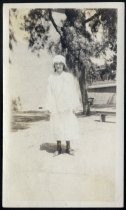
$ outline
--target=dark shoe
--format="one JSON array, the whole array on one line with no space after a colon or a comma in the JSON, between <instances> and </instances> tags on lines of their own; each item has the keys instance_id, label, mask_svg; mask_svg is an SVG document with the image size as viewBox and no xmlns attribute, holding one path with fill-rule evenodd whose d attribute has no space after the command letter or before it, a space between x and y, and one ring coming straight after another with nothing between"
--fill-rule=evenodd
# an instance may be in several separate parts
<instances>
[{"instance_id":1,"label":"dark shoe","mask_svg":"<svg viewBox=\"0 0 126 210\"><path fill-rule=\"evenodd\" d=\"M74 150L70 148L70 141L66 141L66 153L70 155L74 155Z\"/></svg>"},{"instance_id":2,"label":"dark shoe","mask_svg":"<svg viewBox=\"0 0 126 210\"><path fill-rule=\"evenodd\" d=\"M70 147L70 141L66 141L66 153L72 155L74 155L74 149L73 151Z\"/></svg>"},{"instance_id":3,"label":"dark shoe","mask_svg":"<svg viewBox=\"0 0 126 210\"><path fill-rule=\"evenodd\" d=\"M57 141L57 150L60 155L62 152L61 141Z\"/></svg>"},{"instance_id":4,"label":"dark shoe","mask_svg":"<svg viewBox=\"0 0 126 210\"><path fill-rule=\"evenodd\" d=\"M56 156L61 154L62 152L61 141L57 141L57 150L55 151L53 156Z\"/></svg>"},{"instance_id":5,"label":"dark shoe","mask_svg":"<svg viewBox=\"0 0 126 210\"><path fill-rule=\"evenodd\" d=\"M69 153L70 149L70 141L66 141L66 153Z\"/></svg>"}]
</instances>

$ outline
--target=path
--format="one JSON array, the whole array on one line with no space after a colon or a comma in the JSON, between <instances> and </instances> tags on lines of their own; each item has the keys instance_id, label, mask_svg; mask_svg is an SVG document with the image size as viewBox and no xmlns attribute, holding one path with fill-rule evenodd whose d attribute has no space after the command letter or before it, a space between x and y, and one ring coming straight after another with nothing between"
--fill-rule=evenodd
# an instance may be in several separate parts
<instances>
[{"instance_id":1,"label":"path","mask_svg":"<svg viewBox=\"0 0 126 210\"><path fill-rule=\"evenodd\" d=\"M7 172L5 178L4 204L7 206L35 207L50 206L75 206L78 201L80 206L82 202L101 201L110 202L114 201L115 192L114 173L115 149L115 135L116 123L112 123L115 122L115 117L108 118L111 122L111 123L104 123L98 122L99 117L91 116L92 117L78 118L80 124L81 136L81 142L80 149L77 151L75 156L71 156L67 154L63 154L53 158L53 154L39 149L44 140L43 133L48 133L49 121L41 121L32 123L29 129L12 132L10 135L10 140L8 144L8 155L6 158L6 162Z\"/></svg>"}]
</instances>

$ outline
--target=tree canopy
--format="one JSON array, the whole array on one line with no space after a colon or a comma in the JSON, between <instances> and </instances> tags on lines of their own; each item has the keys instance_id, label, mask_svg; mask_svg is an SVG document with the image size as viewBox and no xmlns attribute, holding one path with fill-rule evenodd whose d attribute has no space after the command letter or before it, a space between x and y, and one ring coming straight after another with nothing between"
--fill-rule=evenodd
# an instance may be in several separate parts
<instances>
[{"instance_id":1,"label":"tree canopy","mask_svg":"<svg viewBox=\"0 0 126 210\"><path fill-rule=\"evenodd\" d=\"M61 53L65 55L67 59L69 67L74 69L75 65L75 60L82 64L80 65L86 66L92 61L88 62L91 56L99 57L101 53L106 54L106 48L109 48L116 53L117 47L117 30L116 26L117 22L117 11L114 9L99 9L89 10L83 9L85 10L77 9L63 9L62 12L66 15L66 19L62 21L62 26L58 26L55 19L53 17L53 11L58 12L58 10L48 9L31 9L28 15L24 17L24 23L23 27L29 34L29 48L34 52L47 47L50 53ZM50 29L51 23L59 35L59 40L56 42L51 39L50 33ZM94 38L99 31L101 25L103 29L103 37L101 42ZM87 10L90 15L87 19ZM89 31L87 28L87 24L90 29Z\"/></svg>"},{"instance_id":2,"label":"tree canopy","mask_svg":"<svg viewBox=\"0 0 126 210\"><path fill-rule=\"evenodd\" d=\"M28 41L29 47L32 52L37 52L37 55L41 49L47 48L49 53L56 54L61 54L66 56L67 63L69 70L73 72L78 78L80 83L80 87L82 91L83 102L85 102L87 98L86 89L85 85L89 75L91 71L95 73L96 65L92 61L92 57L98 58L102 55L104 57L105 63L107 69L112 69L116 70L117 56L116 57L117 49L117 9L39 9L35 9L29 9L28 15L24 15L24 20L21 27L23 30L27 31L28 35ZM65 15L65 19L61 20L61 25L58 25L56 20L54 17L55 12L61 13ZM51 27L53 27L57 33L59 38L57 40L53 40L51 34ZM16 39L13 34L13 30L10 31L10 41L9 45L12 50L12 41ZM111 58L107 58L108 50L112 52ZM10 25L10 30L11 28L11 23ZM99 36L101 37L99 40ZM11 21L11 14L10 19Z\"/></svg>"},{"instance_id":3,"label":"tree canopy","mask_svg":"<svg viewBox=\"0 0 126 210\"><path fill-rule=\"evenodd\" d=\"M28 32L28 38L29 48L34 52L40 53L38 51L46 47L51 54L60 53L65 55L67 59L67 63L70 68L74 73L75 67L75 63L77 63L84 67L86 66L88 70L88 65L93 67L93 64L90 59L92 56L96 57L100 57L103 53L106 57L106 49L108 48L115 53L112 60L111 65L115 70L116 68L117 35L117 13L116 9L30 9L27 15L24 16L24 21L21 28ZM14 34L12 22L12 16L17 17L17 9L10 9L10 31L9 35L10 37L9 42L9 46L12 51L13 49L13 42L16 42L15 34ZM54 12L62 12L66 18L62 21L62 25L60 26L57 25L57 22L53 16ZM59 38L57 41L53 40L50 32L51 24L59 36ZM102 33L102 38L100 42L97 38L97 35ZM102 31L98 32L100 27L102 27Z\"/></svg>"}]
</instances>

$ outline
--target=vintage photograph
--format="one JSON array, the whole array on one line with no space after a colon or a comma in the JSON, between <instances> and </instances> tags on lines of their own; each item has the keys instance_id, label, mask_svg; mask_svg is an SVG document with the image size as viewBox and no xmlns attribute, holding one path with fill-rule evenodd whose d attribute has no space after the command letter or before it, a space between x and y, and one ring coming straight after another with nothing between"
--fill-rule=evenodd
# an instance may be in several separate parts
<instances>
[{"instance_id":1,"label":"vintage photograph","mask_svg":"<svg viewBox=\"0 0 126 210\"><path fill-rule=\"evenodd\" d=\"M123 207L123 126L124 62L124 3L101 3L69 3L13 4L3 4L3 94L4 98L3 107L3 205L5 207Z\"/></svg>"}]
</instances>

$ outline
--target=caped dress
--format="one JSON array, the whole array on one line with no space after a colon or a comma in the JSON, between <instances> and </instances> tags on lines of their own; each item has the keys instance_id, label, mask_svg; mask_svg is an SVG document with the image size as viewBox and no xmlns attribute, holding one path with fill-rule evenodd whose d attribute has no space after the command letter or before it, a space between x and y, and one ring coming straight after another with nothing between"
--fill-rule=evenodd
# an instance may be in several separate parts
<instances>
[{"instance_id":1,"label":"caped dress","mask_svg":"<svg viewBox=\"0 0 126 210\"><path fill-rule=\"evenodd\" d=\"M56 140L60 140L63 142L70 140L75 146L78 140L79 140L80 136L78 121L78 120L74 113L75 110L80 108L81 106L80 98L80 94L78 94L77 86L77 82L72 74L68 72L63 71L61 74L53 73L53 74L49 76L48 83L47 93L46 102L45 108L51 112L50 120L50 124L53 137L53 140L58 141Z\"/></svg>"}]
</instances>

